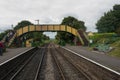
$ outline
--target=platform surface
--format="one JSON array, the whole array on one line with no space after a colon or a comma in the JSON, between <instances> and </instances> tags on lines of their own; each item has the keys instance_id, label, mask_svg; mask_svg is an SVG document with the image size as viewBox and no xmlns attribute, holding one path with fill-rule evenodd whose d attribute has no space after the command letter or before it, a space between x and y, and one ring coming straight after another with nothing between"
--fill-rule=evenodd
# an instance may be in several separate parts
<instances>
[{"instance_id":1,"label":"platform surface","mask_svg":"<svg viewBox=\"0 0 120 80\"><path fill-rule=\"evenodd\" d=\"M27 50L32 49L30 48L8 48L7 47L6 52L3 53L3 56L0 56L0 64L10 59L11 58L12 58L17 55Z\"/></svg>"},{"instance_id":2,"label":"platform surface","mask_svg":"<svg viewBox=\"0 0 120 80\"><path fill-rule=\"evenodd\" d=\"M120 58L113 57L106 54L93 52L94 51L90 51L83 47L79 46L67 46L64 48L67 48L81 55L90 59L103 65L118 72L120 73Z\"/></svg>"}]
</instances>

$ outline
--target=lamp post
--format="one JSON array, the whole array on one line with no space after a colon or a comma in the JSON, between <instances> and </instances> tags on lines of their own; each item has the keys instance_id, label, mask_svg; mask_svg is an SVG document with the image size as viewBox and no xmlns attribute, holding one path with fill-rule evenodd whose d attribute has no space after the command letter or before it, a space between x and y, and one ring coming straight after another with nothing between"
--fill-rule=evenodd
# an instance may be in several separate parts
<instances>
[{"instance_id":1,"label":"lamp post","mask_svg":"<svg viewBox=\"0 0 120 80\"><path fill-rule=\"evenodd\" d=\"M12 23L11 27L14 31L14 27Z\"/></svg>"},{"instance_id":2,"label":"lamp post","mask_svg":"<svg viewBox=\"0 0 120 80\"><path fill-rule=\"evenodd\" d=\"M38 20L34 20L37 21L37 25L39 25L39 18Z\"/></svg>"}]
</instances>

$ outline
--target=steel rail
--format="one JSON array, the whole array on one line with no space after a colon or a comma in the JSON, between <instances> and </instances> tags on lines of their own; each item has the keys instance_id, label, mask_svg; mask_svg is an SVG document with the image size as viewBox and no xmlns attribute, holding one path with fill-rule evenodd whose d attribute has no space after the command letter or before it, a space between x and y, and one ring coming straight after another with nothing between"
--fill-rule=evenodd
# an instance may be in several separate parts
<instances>
[{"instance_id":1,"label":"steel rail","mask_svg":"<svg viewBox=\"0 0 120 80\"><path fill-rule=\"evenodd\" d=\"M10 80L14 80L15 78L23 69L32 59L36 54L34 54L23 64L25 65L22 65L20 69L10 78ZM36 53L37 53L37 52L36 51Z\"/></svg>"},{"instance_id":2,"label":"steel rail","mask_svg":"<svg viewBox=\"0 0 120 80\"><path fill-rule=\"evenodd\" d=\"M16 58L19 56L20 56L29 51L35 48L31 48L27 50L26 50L23 52L22 52L15 56L9 59L2 63L0 63L0 67L1 66L3 65Z\"/></svg>"},{"instance_id":3,"label":"steel rail","mask_svg":"<svg viewBox=\"0 0 120 80\"><path fill-rule=\"evenodd\" d=\"M98 66L111 72L115 74L119 77L120 76L120 72L118 72L112 69L101 64L95 61L84 56L80 54L78 54L78 53L64 47L60 47L78 56L94 64Z\"/></svg>"},{"instance_id":4,"label":"steel rail","mask_svg":"<svg viewBox=\"0 0 120 80\"><path fill-rule=\"evenodd\" d=\"M21 63L20 63L18 64L14 67L14 68L9 71L8 72L8 73L1 78L0 79L0 80L4 80L12 71L18 67ZM24 52L26 52L30 51L28 50L26 51ZM22 55L24 53L23 51ZM10 60L12 60L11 58ZM31 50L31 49L30 48L30 50ZM18 56L17 55L17 57L18 57ZM13 57L13 59L14 59L14 58Z\"/></svg>"},{"instance_id":5,"label":"steel rail","mask_svg":"<svg viewBox=\"0 0 120 80\"><path fill-rule=\"evenodd\" d=\"M50 52L54 61L55 61L55 63L57 66L59 70L60 74L62 78L62 80L66 80L66 78L65 78L63 70L60 64L55 55L53 55L53 53L50 49Z\"/></svg>"},{"instance_id":6,"label":"steel rail","mask_svg":"<svg viewBox=\"0 0 120 80\"><path fill-rule=\"evenodd\" d=\"M76 69L85 76L88 80L92 80L92 78L85 73L85 72L80 69L80 67L72 62L61 53L61 51L57 51L59 50L55 48L58 53L63 57L65 58L63 59L65 59L71 64L72 64L75 69Z\"/></svg>"},{"instance_id":7,"label":"steel rail","mask_svg":"<svg viewBox=\"0 0 120 80\"><path fill-rule=\"evenodd\" d=\"M39 73L42 66L43 61L45 54L45 50L43 50L42 53L41 59L40 59L38 67L34 80L37 80L38 78ZM45 49L46 49L46 48L45 47Z\"/></svg>"}]
</instances>

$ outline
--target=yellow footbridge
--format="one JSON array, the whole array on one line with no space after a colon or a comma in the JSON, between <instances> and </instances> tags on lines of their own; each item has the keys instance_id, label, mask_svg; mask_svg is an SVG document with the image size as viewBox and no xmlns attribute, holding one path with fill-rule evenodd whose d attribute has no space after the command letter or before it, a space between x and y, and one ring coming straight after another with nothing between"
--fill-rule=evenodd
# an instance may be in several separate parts
<instances>
[{"instance_id":1,"label":"yellow footbridge","mask_svg":"<svg viewBox=\"0 0 120 80\"><path fill-rule=\"evenodd\" d=\"M17 37L21 36L29 32L42 31L44 32L55 31L59 32L60 31L68 32L74 35L75 36L79 37L81 44L84 45L86 44L86 40L88 45L89 41L88 38L85 32L83 30L81 35L81 33L79 33L80 31L76 29L71 27L72 26L62 25L48 25L44 24L46 25L32 25L26 26L17 30L16 31L16 35L15 33L16 37Z\"/></svg>"}]
</instances>

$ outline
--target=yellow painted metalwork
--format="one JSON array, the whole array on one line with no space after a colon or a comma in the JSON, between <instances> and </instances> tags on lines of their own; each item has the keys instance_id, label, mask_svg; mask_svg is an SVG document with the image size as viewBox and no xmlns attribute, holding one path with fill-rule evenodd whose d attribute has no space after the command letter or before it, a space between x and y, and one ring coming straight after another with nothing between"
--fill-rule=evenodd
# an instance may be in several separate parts
<instances>
[{"instance_id":1,"label":"yellow painted metalwork","mask_svg":"<svg viewBox=\"0 0 120 80\"><path fill-rule=\"evenodd\" d=\"M71 33L71 27L67 26L67 32Z\"/></svg>"},{"instance_id":2,"label":"yellow painted metalwork","mask_svg":"<svg viewBox=\"0 0 120 80\"><path fill-rule=\"evenodd\" d=\"M63 25L35 25L37 26L33 25L29 25L31 26L28 26L21 28L16 31L17 37L22 35L22 34L26 33L30 31L63 31L68 32L78 37L79 37L79 38L81 42L83 46L84 44L83 38L82 40L80 33L79 35L78 30L69 26ZM88 40L87 36L83 31L83 34L87 40ZM29 44L28 46L30 46ZM63 36L64 36L64 35L63 34ZM28 42L27 41L27 43L28 43Z\"/></svg>"},{"instance_id":3,"label":"yellow painted metalwork","mask_svg":"<svg viewBox=\"0 0 120 80\"><path fill-rule=\"evenodd\" d=\"M54 26L54 30L59 31L60 30L60 26L58 25L56 26Z\"/></svg>"},{"instance_id":4,"label":"yellow painted metalwork","mask_svg":"<svg viewBox=\"0 0 120 80\"><path fill-rule=\"evenodd\" d=\"M36 26L36 31L41 31L41 26L36 25L38 26Z\"/></svg>"},{"instance_id":5,"label":"yellow painted metalwork","mask_svg":"<svg viewBox=\"0 0 120 80\"><path fill-rule=\"evenodd\" d=\"M41 28L43 31L47 31L47 25L42 25L41 27L43 28Z\"/></svg>"},{"instance_id":6,"label":"yellow painted metalwork","mask_svg":"<svg viewBox=\"0 0 120 80\"><path fill-rule=\"evenodd\" d=\"M16 31L17 32L17 36L19 36L30 31L65 31L71 33L76 36L78 36L77 31L76 29L69 26L61 25L35 25L37 26L33 25L28 26L22 28L24 29L21 28Z\"/></svg>"},{"instance_id":7,"label":"yellow painted metalwork","mask_svg":"<svg viewBox=\"0 0 120 80\"><path fill-rule=\"evenodd\" d=\"M31 42L34 40L32 39L28 39L30 40L26 40L26 47L32 47Z\"/></svg>"},{"instance_id":8,"label":"yellow painted metalwork","mask_svg":"<svg viewBox=\"0 0 120 80\"><path fill-rule=\"evenodd\" d=\"M23 33L27 33L28 31L28 26L24 27L23 28Z\"/></svg>"},{"instance_id":9,"label":"yellow painted metalwork","mask_svg":"<svg viewBox=\"0 0 120 80\"><path fill-rule=\"evenodd\" d=\"M77 36L77 30L73 28L72 27L72 31L71 29L73 35Z\"/></svg>"},{"instance_id":10,"label":"yellow painted metalwork","mask_svg":"<svg viewBox=\"0 0 120 80\"><path fill-rule=\"evenodd\" d=\"M18 31L17 29L18 35L18 36L24 34L22 33L22 29L21 27Z\"/></svg>"},{"instance_id":11,"label":"yellow painted metalwork","mask_svg":"<svg viewBox=\"0 0 120 80\"><path fill-rule=\"evenodd\" d=\"M86 33L84 31L83 34L88 41L89 41L89 39Z\"/></svg>"},{"instance_id":12,"label":"yellow painted metalwork","mask_svg":"<svg viewBox=\"0 0 120 80\"><path fill-rule=\"evenodd\" d=\"M54 29L53 25L49 25L48 28L49 31L53 31Z\"/></svg>"},{"instance_id":13,"label":"yellow painted metalwork","mask_svg":"<svg viewBox=\"0 0 120 80\"><path fill-rule=\"evenodd\" d=\"M30 25L30 27L29 25L30 31L35 31L35 26L34 25Z\"/></svg>"},{"instance_id":14,"label":"yellow painted metalwork","mask_svg":"<svg viewBox=\"0 0 120 80\"><path fill-rule=\"evenodd\" d=\"M65 31L65 25L61 25L61 29L59 30L64 31Z\"/></svg>"},{"instance_id":15,"label":"yellow painted metalwork","mask_svg":"<svg viewBox=\"0 0 120 80\"><path fill-rule=\"evenodd\" d=\"M84 45L84 41L83 40L77 31L77 36L78 36L80 40L82 45Z\"/></svg>"},{"instance_id":16,"label":"yellow painted metalwork","mask_svg":"<svg viewBox=\"0 0 120 80\"><path fill-rule=\"evenodd\" d=\"M84 45L84 41L83 40L78 32L78 30L69 26L63 25L35 25L37 26L33 25L29 25L31 26L28 26L21 28L16 31L17 32L17 36L21 36L21 35L30 31L63 31L68 32L76 36L78 36L82 44L83 45ZM85 33L83 31L83 35L87 38L88 41L88 39Z\"/></svg>"}]
</instances>

